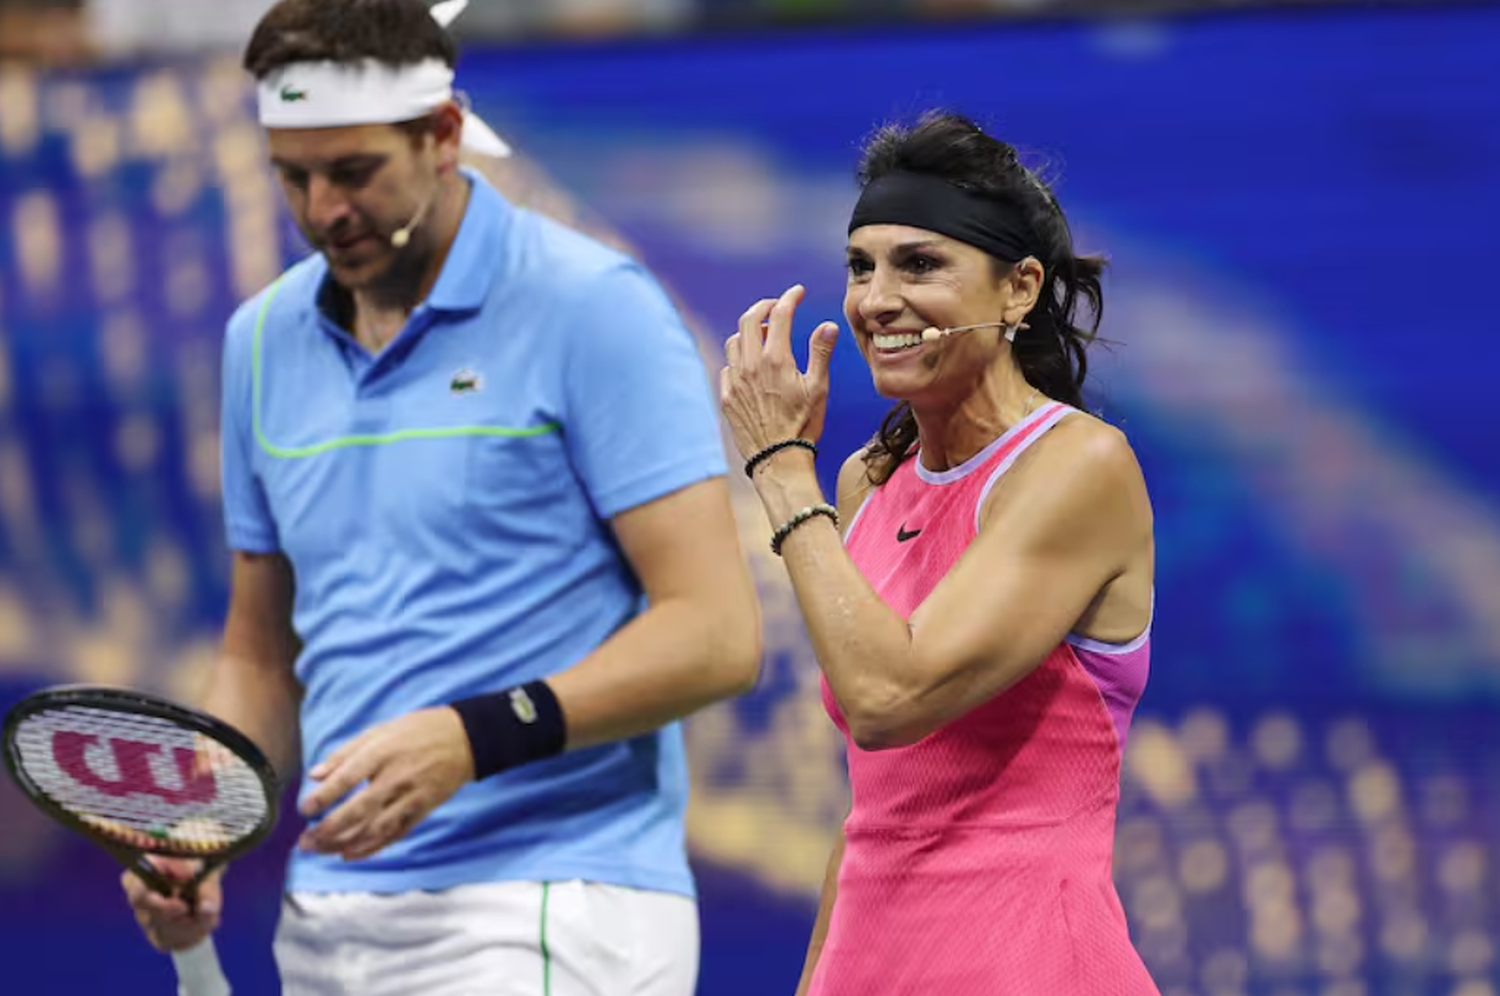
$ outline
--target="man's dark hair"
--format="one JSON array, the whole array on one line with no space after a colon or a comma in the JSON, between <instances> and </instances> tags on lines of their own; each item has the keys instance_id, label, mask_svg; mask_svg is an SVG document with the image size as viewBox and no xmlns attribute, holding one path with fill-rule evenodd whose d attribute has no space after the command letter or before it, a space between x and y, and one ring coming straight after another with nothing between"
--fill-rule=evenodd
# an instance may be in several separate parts
<instances>
[{"instance_id":1,"label":"man's dark hair","mask_svg":"<svg viewBox=\"0 0 1500 996\"><path fill-rule=\"evenodd\" d=\"M436 57L452 68L457 62L457 47L450 35L432 16L425 0L281 0L265 14L253 32L243 55L243 67L258 80L291 63L328 61L353 65L370 58L390 66L412 65Z\"/></svg>"}]
</instances>

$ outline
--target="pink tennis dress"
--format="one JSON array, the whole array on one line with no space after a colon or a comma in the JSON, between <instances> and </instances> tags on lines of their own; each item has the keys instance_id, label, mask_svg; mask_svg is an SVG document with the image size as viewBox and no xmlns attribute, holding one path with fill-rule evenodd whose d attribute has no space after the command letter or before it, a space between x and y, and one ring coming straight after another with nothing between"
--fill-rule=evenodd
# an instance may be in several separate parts
<instances>
[{"instance_id":1,"label":"pink tennis dress","mask_svg":"<svg viewBox=\"0 0 1500 996\"><path fill-rule=\"evenodd\" d=\"M1158 992L1131 942L1110 871L1121 765L1131 715L1147 680L1150 629L1129 644L1117 645L1070 637L1024 680L914 745L869 753L848 742L848 765L853 797L835 906L811 987L812 996L1152 996ZM909 458L865 503L845 534L849 555L887 604L908 619L976 537L979 510L990 488L1024 450L1073 410L1055 402L1035 412L963 465L935 474ZM825 682L824 705L848 740L847 726Z\"/></svg>"}]
</instances>

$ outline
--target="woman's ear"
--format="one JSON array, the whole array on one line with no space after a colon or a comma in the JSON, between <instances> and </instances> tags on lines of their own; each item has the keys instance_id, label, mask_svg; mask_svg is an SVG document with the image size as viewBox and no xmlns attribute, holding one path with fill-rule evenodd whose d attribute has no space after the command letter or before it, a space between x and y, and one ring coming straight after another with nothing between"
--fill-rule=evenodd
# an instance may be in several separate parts
<instances>
[{"instance_id":1,"label":"woman's ear","mask_svg":"<svg viewBox=\"0 0 1500 996\"><path fill-rule=\"evenodd\" d=\"M1011 267L1006 279L1009 283L1009 297L1003 314L1007 325L1021 322L1036 306L1045 277L1045 270L1035 257L1028 256Z\"/></svg>"}]
</instances>

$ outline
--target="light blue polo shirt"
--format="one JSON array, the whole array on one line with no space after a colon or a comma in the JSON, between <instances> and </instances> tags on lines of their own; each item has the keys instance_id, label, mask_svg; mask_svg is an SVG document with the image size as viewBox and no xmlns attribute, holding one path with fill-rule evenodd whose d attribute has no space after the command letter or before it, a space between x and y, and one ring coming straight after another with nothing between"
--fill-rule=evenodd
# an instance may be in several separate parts
<instances>
[{"instance_id":1,"label":"light blue polo shirt","mask_svg":"<svg viewBox=\"0 0 1500 996\"><path fill-rule=\"evenodd\" d=\"M574 665L644 608L643 592L608 527L610 517L725 471L724 453L706 372L690 333L657 283L629 258L549 219L512 205L475 173L467 172L473 194L447 261L428 299L380 354L369 355L317 307L328 270L322 256L308 257L236 312L228 325L223 364L223 484L228 541L235 550L285 553L296 572L294 624L305 645L295 667L306 693L301 715L304 770L373 723L552 674ZM681 731L675 723L649 736L573 752L466 786L401 841L367 861L294 852L288 888L309 891L403 891L507 879L552 880L575 878L692 895L683 826L687 779Z\"/></svg>"}]
</instances>

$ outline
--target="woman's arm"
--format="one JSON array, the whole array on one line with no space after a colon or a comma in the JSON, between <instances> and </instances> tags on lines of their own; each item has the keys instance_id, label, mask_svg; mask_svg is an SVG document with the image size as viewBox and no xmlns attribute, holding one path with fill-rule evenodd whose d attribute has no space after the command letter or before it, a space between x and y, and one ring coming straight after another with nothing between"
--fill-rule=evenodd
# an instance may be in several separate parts
<instances>
[{"instance_id":1,"label":"woman's arm","mask_svg":"<svg viewBox=\"0 0 1500 996\"><path fill-rule=\"evenodd\" d=\"M1122 434L1088 417L1073 416L1060 423L1010 472L1002 495L992 493L977 539L907 622L884 603L857 570L828 520L819 518L799 526L785 541L782 552L820 664L858 746L871 750L911 744L1025 677L1062 641L1110 582L1121 575L1150 538L1150 515L1139 467ZM810 457L802 450L786 450L769 459L755 481L773 526L789 520L799 509L822 500Z\"/></svg>"}]
</instances>

